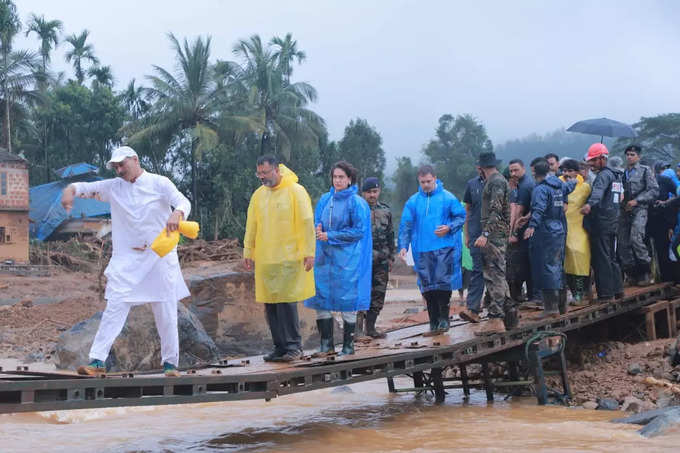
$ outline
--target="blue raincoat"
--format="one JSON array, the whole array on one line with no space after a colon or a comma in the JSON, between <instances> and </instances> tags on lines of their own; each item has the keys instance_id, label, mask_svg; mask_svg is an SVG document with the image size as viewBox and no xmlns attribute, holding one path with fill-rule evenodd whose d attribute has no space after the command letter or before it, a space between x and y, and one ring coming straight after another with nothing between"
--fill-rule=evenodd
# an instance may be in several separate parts
<instances>
[{"instance_id":1,"label":"blue raincoat","mask_svg":"<svg viewBox=\"0 0 680 453\"><path fill-rule=\"evenodd\" d=\"M427 194L421 189L406 202L402 214L399 231L399 249L408 249L410 245L418 278L418 282L421 292L436 290L456 290L462 288L462 272L461 268L462 248L461 230L464 223L466 214L462 205L456 197L444 188L440 180L436 180L436 189ZM434 232L439 225L449 225L450 231L443 237L436 236Z\"/></svg>"},{"instance_id":2,"label":"blue raincoat","mask_svg":"<svg viewBox=\"0 0 680 453\"><path fill-rule=\"evenodd\" d=\"M561 290L563 285L562 279L566 237L567 230L564 206L567 200L566 195L566 185L557 176L549 176L534 187L531 204L531 216L528 226L535 229L529 245L531 268L534 287L540 290Z\"/></svg>"},{"instance_id":3,"label":"blue raincoat","mask_svg":"<svg viewBox=\"0 0 680 453\"><path fill-rule=\"evenodd\" d=\"M314 309L346 312L368 310L370 306L370 301L372 270L372 239L370 209L366 201L358 195L358 189L355 185L338 192L333 188L321 197L315 209L315 225L321 224L322 230L328 234L328 241L317 241L314 273L316 288L316 296L305 301L305 306Z\"/></svg>"}]
</instances>

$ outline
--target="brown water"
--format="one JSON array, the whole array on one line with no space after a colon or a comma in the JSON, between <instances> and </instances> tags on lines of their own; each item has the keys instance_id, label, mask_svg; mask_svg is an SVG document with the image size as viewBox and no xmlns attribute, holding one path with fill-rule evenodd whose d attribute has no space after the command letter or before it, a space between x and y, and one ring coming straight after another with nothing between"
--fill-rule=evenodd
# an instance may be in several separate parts
<instances>
[{"instance_id":1,"label":"brown water","mask_svg":"<svg viewBox=\"0 0 680 453\"><path fill-rule=\"evenodd\" d=\"M458 391L450 392L444 405L436 405L427 398L416 399L412 394L389 394L384 379L343 388L323 390L279 398L270 402L256 401L170 406L86 410L7 415L0 416L0 452L185 452L227 451L250 452L298 452L302 453L359 452L529 451L587 451L612 452L633 451L680 451L680 431L651 439L644 439L635 432L637 426L612 424L608 420L622 414L554 406L537 407L534 398L511 402L500 401L487 405L484 392L474 392L469 403L464 404ZM410 383L405 379L400 385L405 386Z\"/></svg>"}]
</instances>

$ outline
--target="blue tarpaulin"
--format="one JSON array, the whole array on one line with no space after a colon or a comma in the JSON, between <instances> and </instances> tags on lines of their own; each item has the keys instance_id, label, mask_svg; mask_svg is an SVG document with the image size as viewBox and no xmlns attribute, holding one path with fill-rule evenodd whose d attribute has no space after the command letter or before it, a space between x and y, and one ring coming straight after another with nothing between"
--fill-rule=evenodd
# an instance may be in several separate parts
<instances>
[{"instance_id":1,"label":"blue tarpaulin","mask_svg":"<svg viewBox=\"0 0 680 453\"><path fill-rule=\"evenodd\" d=\"M97 167L84 163L77 163L55 171L63 179L30 188L30 211L29 216L32 221L29 228L30 236L41 241L47 239L68 217L66 212L61 205L61 197L64 188L73 182L87 182L103 179L96 175ZM110 204L92 199L75 198L70 217L75 218L110 217Z\"/></svg>"}]
</instances>

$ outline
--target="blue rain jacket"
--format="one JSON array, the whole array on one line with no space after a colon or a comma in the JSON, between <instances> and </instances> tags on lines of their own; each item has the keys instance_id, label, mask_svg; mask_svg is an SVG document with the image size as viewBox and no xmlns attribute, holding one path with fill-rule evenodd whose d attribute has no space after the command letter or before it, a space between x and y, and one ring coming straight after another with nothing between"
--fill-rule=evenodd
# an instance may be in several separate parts
<instances>
[{"instance_id":1,"label":"blue rain jacket","mask_svg":"<svg viewBox=\"0 0 680 453\"><path fill-rule=\"evenodd\" d=\"M314 271L316 295L304 302L305 306L313 309L345 312L349 311L368 310L370 305L372 270L372 239L370 209L366 201L358 195L357 185L338 192L333 188L327 193L323 195L317 204L315 212L315 226L321 224L322 230L328 234L328 241L317 241Z\"/></svg>"},{"instance_id":2,"label":"blue rain jacket","mask_svg":"<svg viewBox=\"0 0 680 453\"><path fill-rule=\"evenodd\" d=\"M462 271L461 267L462 243L460 232L464 223L466 214L462 205L456 197L444 188L440 180L437 180L435 190L427 194L421 189L406 202L402 214L399 231L399 250L411 247L420 290L424 292L435 290L456 290L462 288ZM448 234L442 237L435 236L434 232L439 225L448 225L450 229Z\"/></svg>"},{"instance_id":3,"label":"blue rain jacket","mask_svg":"<svg viewBox=\"0 0 680 453\"><path fill-rule=\"evenodd\" d=\"M536 185L532 193L531 210L531 216L528 227L534 228L534 233L530 240L529 247L532 276L535 288L543 290L556 290L561 289L563 284L562 279L567 227L564 206L567 200L566 195L566 185L557 176L550 176Z\"/></svg>"}]
</instances>

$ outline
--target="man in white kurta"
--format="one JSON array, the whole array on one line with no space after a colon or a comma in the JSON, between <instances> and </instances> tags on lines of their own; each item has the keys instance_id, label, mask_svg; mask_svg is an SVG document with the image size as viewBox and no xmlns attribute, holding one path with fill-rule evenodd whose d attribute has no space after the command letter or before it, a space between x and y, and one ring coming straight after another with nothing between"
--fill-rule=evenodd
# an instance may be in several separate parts
<instances>
[{"instance_id":1,"label":"man in white kurta","mask_svg":"<svg viewBox=\"0 0 680 453\"><path fill-rule=\"evenodd\" d=\"M131 306L146 303L151 303L157 329L160 335L162 363L167 375L176 376L179 357L179 345L177 323L177 302L190 294L181 272L176 249L162 258L150 249L152 242L166 226L170 232L176 230L181 219L187 217L190 211L190 203L168 178L142 170L136 152L130 147L122 147L113 151L112 158L106 166L115 170L119 177L100 181L73 183L64 190L62 205L69 212L75 196L88 198L95 197L110 204L112 227L112 256L104 274L108 278L105 293L107 304L89 354L91 364L78 368L80 374L95 374L105 372L104 363L115 340L123 328Z\"/></svg>"}]
</instances>

